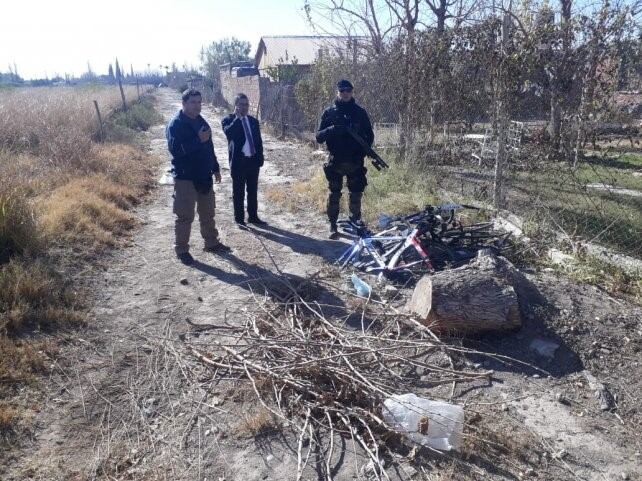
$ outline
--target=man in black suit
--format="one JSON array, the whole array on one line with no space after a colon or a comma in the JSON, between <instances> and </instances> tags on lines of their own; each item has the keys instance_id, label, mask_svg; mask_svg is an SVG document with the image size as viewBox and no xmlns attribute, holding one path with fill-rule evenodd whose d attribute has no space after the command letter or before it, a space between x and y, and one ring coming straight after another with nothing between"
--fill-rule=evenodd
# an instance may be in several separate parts
<instances>
[{"instance_id":1,"label":"man in black suit","mask_svg":"<svg viewBox=\"0 0 642 481\"><path fill-rule=\"evenodd\" d=\"M263 147L258 119L248 115L249 107L249 99L245 94L239 93L235 99L235 112L225 117L222 121L222 127L228 141L229 160L231 175L233 183L233 201L235 222L241 227L246 226L244 212L245 189L247 189L247 200L248 222L257 225L267 225L258 216L258 204L257 195L259 171L264 162Z\"/></svg>"}]
</instances>

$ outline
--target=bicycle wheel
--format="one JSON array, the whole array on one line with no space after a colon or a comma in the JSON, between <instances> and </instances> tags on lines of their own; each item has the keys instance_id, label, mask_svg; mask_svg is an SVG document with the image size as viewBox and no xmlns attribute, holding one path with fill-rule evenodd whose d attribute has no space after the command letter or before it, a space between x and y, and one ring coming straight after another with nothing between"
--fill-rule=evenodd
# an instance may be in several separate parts
<instances>
[{"instance_id":1,"label":"bicycle wheel","mask_svg":"<svg viewBox=\"0 0 642 481\"><path fill-rule=\"evenodd\" d=\"M414 245L410 245L402 249L400 253L395 254L396 261L390 260L395 263L387 266L389 271L403 271L415 274L422 274L428 272L432 272L434 268L429 257L419 252Z\"/></svg>"}]
</instances>

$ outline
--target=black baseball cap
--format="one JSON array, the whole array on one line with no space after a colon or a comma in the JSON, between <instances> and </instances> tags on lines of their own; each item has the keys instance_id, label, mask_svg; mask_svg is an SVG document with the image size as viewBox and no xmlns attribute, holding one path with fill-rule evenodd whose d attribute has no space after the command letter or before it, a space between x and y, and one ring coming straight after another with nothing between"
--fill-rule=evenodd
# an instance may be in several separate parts
<instances>
[{"instance_id":1,"label":"black baseball cap","mask_svg":"<svg viewBox=\"0 0 642 481\"><path fill-rule=\"evenodd\" d=\"M353 89L353 85L347 80L343 79L337 82L337 88L339 91L348 89L352 90Z\"/></svg>"}]
</instances>

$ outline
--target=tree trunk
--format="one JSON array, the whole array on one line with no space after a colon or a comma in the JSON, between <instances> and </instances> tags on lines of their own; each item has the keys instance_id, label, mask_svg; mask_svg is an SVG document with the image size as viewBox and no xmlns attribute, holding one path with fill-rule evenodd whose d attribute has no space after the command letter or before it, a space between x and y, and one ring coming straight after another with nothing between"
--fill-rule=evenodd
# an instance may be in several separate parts
<instances>
[{"instance_id":1,"label":"tree trunk","mask_svg":"<svg viewBox=\"0 0 642 481\"><path fill-rule=\"evenodd\" d=\"M562 43L561 59L557 61L555 67L552 69L549 80L551 87L550 122L548 128L552 148L556 151L560 151L561 139L561 131L562 103L565 97L569 95L572 89L572 76L570 72L572 68L569 64L572 53L573 32L572 27L572 12L573 0L559 0L560 8L560 31Z\"/></svg>"},{"instance_id":2,"label":"tree trunk","mask_svg":"<svg viewBox=\"0 0 642 481\"><path fill-rule=\"evenodd\" d=\"M495 208L500 209L504 207L504 169L507 162L507 150L509 119L508 116L508 92L506 75L508 75L502 62L499 68L497 79L497 116L498 124L497 147L495 163L493 202ZM507 56L509 32L510 28L510 17L506 14L504 17L502 25L502 56Z\"/></svg>"},{"instance_id":3,"label":"tree trunk","mask_svg":"<svg viewBox=\"0 0 642 481\"><path fill-rule=\"evenodd\" d=\"M497 151L496 153L493 192L493 204L496 209L501 209L505 207L504 169L506 165L508 156L507 148L508 138L508 127L509 122L504 101L500 101L498 105L499 117L497 143Z\"/></svg>"},{"instance_id":4,"label":"tree trunk","mask_svg":"<svg viewBox=\"0 0 642 481\"><path fill-rule=\"evenodd\" d=\"M551 140L552 147L555 151L559 151L561 128L561 108L558 97L557 92L551 92L550 113L550 120L548 128L548 132Z\"/></svg>"},{"instance_id":5,"label":"tree trunk","mask_svg":"<svg viewBox=\"0 0 642 481\"><path fill-rule=\"evenodd\" d=\"M481 251L477 259L467 266L424 276L418 283L406 308L408 312L418 316L420 321L435 331L459 334L468 334L489 331L509 331L520 327L522 317L519 296L526 298L532 297L522 276L507 260Z\"/></svg>"}]
</instances>

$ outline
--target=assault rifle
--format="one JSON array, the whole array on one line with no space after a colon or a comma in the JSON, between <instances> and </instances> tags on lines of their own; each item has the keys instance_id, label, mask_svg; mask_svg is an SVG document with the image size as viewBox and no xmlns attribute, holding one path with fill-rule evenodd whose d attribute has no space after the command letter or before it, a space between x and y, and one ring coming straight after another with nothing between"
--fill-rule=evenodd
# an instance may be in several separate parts
<instances>
[{"instance_id":1,"label":"assault rifle","mask_svg":"<svg viewBox=\"0 0 642 481\"><path fill-rule=\"evenodd\" d=\"M363 139L360 135L355 132L353 128L346 126L346 130L349 134L360 146L363 150L366 155L372 159L372 163L375 168L380 171L381 170L390 167Z\"/></svg>"}]
</instances>

